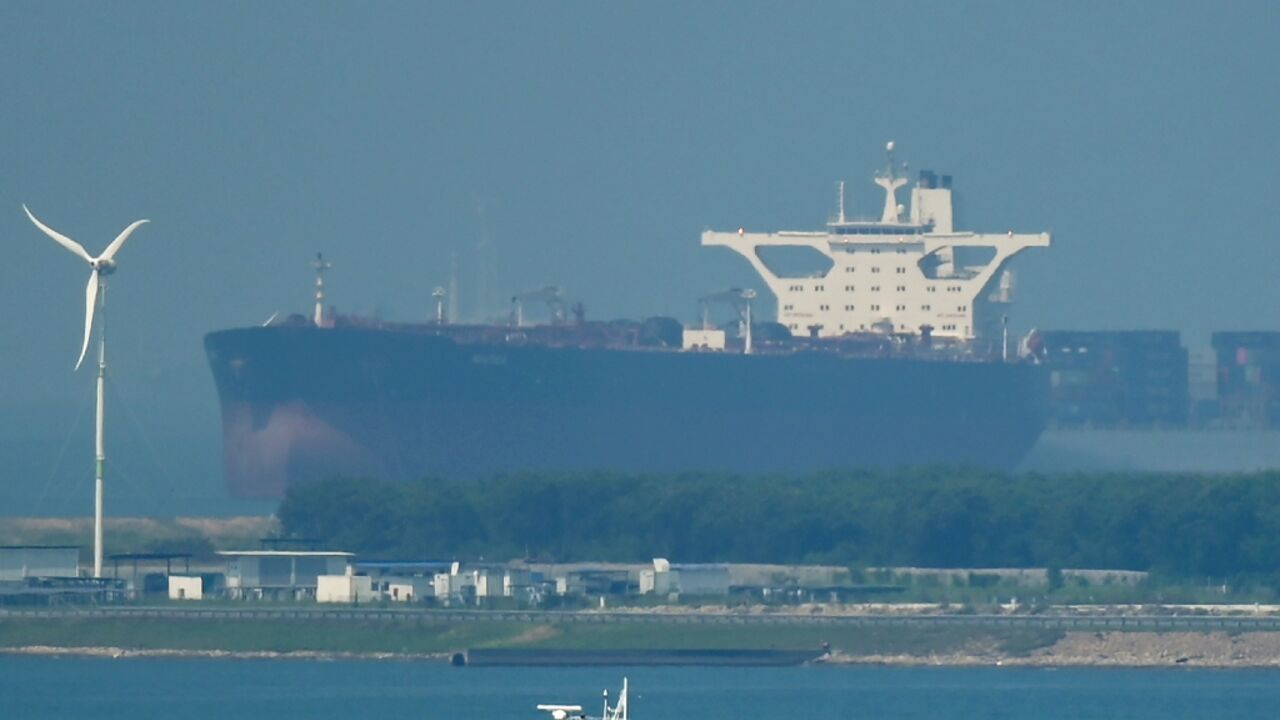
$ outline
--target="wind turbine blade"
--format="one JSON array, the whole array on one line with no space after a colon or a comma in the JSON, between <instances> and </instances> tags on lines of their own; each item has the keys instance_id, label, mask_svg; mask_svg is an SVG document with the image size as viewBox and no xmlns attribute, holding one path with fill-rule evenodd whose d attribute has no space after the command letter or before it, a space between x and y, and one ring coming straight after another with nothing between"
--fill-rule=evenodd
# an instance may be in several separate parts
<instances>
[{"instance_id":1,"label":"wind turbine blade","mask_svg":"<svg viewBox=\"0 0 1280 720\"><path fill-rule=\"evenodd\" d=\"M93 259L81 245L68 237L57 232L47 226L35 217L27 207L23 203L22 207L31 221L43 232L64 247L79 256L87 262L93 263Z\"/></svg>"},{"instance_id":2,"label":"wind turbine blade","mask_svg":"<svg viewBox=\"0 0 1280 720\"><path fill-rule=\"evenodd\" d=\"M134 222L121 232L119 236L109 244L102 254L99 259L111 261L129 236L141 225L149 222L149 219L142 219Z\"/></svg>"},{"instance_id":3,"label":"wind turbine blade","mask_svg":"<svg viewBox=\"0 0 1280 720\"><path fill-rule=\"evenodd\" d=\"M99 286L99 274L96 267L91 274L86 290L86 314L82 350L76 364L75 369L78 370L84 360L90 341L96 308L96 303Z\"/></svg>"}]
</instances>

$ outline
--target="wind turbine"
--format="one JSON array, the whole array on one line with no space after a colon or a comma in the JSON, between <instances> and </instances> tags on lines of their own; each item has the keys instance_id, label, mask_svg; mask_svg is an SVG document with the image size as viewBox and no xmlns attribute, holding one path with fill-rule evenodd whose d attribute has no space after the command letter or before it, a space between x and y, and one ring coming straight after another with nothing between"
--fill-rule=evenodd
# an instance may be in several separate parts
<instances>
[{"instance_id":1,"label":"wind turbine","mask_svg":"<svg viewBox=\"0 0 1280 720\"><path fill-rule=\"evenodd\" d=\"M24 204L23 209L35 226L65 248L91 265L91 273L86 290L86 311L82 349L75 368L79 369L86 354L96 316L101 305L105 304L105 277L116 271L115 257L125 242L138 227L150 221L145 219L133 222L118 235L97 258L93 257L79 243L47 226L37 219ZM94 561L94 578L102 578L103 544L103 509L105 453L104 430L104 404L106 367L105 352L105 321L99 326L99 349L96 400L95 447L96 451L95 474Z\"/></svg>"}]
</instances>

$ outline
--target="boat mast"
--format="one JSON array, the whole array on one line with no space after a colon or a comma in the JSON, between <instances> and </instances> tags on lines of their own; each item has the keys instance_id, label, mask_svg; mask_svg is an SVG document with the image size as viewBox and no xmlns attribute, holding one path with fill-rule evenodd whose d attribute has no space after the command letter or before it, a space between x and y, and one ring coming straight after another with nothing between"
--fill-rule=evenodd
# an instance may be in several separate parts
<instances>
[{"instance_id":1,"label":"boat mast","mask_svg":"<svg viewBox=\"0 0 1280 720\"><path fill-rule=\"evenodd\" d=\"M604 699L603 705L602 720L628 720L628 679L624 677L623 685L619 695L617 704L610 708L609 701L609 693L606 688L603 693Z\"/></svg>"}]
</instances>

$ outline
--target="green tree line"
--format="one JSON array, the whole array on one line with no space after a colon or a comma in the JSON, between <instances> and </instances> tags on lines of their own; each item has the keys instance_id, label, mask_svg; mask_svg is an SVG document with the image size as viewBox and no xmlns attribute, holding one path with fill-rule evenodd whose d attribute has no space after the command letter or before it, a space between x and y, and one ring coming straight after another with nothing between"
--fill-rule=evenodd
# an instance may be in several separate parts
<instances>
[{"instance_id":1,"label":"green tree line","mask_svg":"<svg viewBox=\"0 0 1280 720\"><path fill-rule=\"evenodd\" d=\"M319 539L331 547L387 559L511 559L644 561L657 556L686 562L827 563L855 566L1000 567L1061 567L1148 570L1179 577L1280 576L1280 472L1232 475L1142 474L1034 475L949 469L828 473L794 477L691 474L665 476L600 473L504 475L482 480L427 480L402 482L339 478L292 487L279 508L279 519L286 534Z\"/></svg>"}]
</instances>

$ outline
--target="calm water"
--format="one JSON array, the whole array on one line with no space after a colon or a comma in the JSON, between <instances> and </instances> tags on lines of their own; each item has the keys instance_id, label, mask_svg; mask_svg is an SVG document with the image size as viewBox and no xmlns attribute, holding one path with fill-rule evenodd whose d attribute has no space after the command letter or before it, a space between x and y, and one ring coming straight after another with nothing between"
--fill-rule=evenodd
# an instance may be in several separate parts
<instances>
[{"instance_id":1,"label":"calm water","mask_svg":"<svg viewBox=\"0 0 1280 720\"><path fill-rule=\"evenodd\" d=\"M632 716L638 720L669 720L692 718L913 718L973 720L977 718L1130 718L1150 720L1275 717L1280 710L1280 672L1273 671L810 668L756 669L722 668L583 668L579 669L455 668L428 663L102 659L0 657L0 718L168 718L233 720L282 719L422 718L503 720L542 717L532 707L539 702L581 703L598 715L600 689L616 687L624 673L632 679Z\"/></svg>"}]
</instances>

